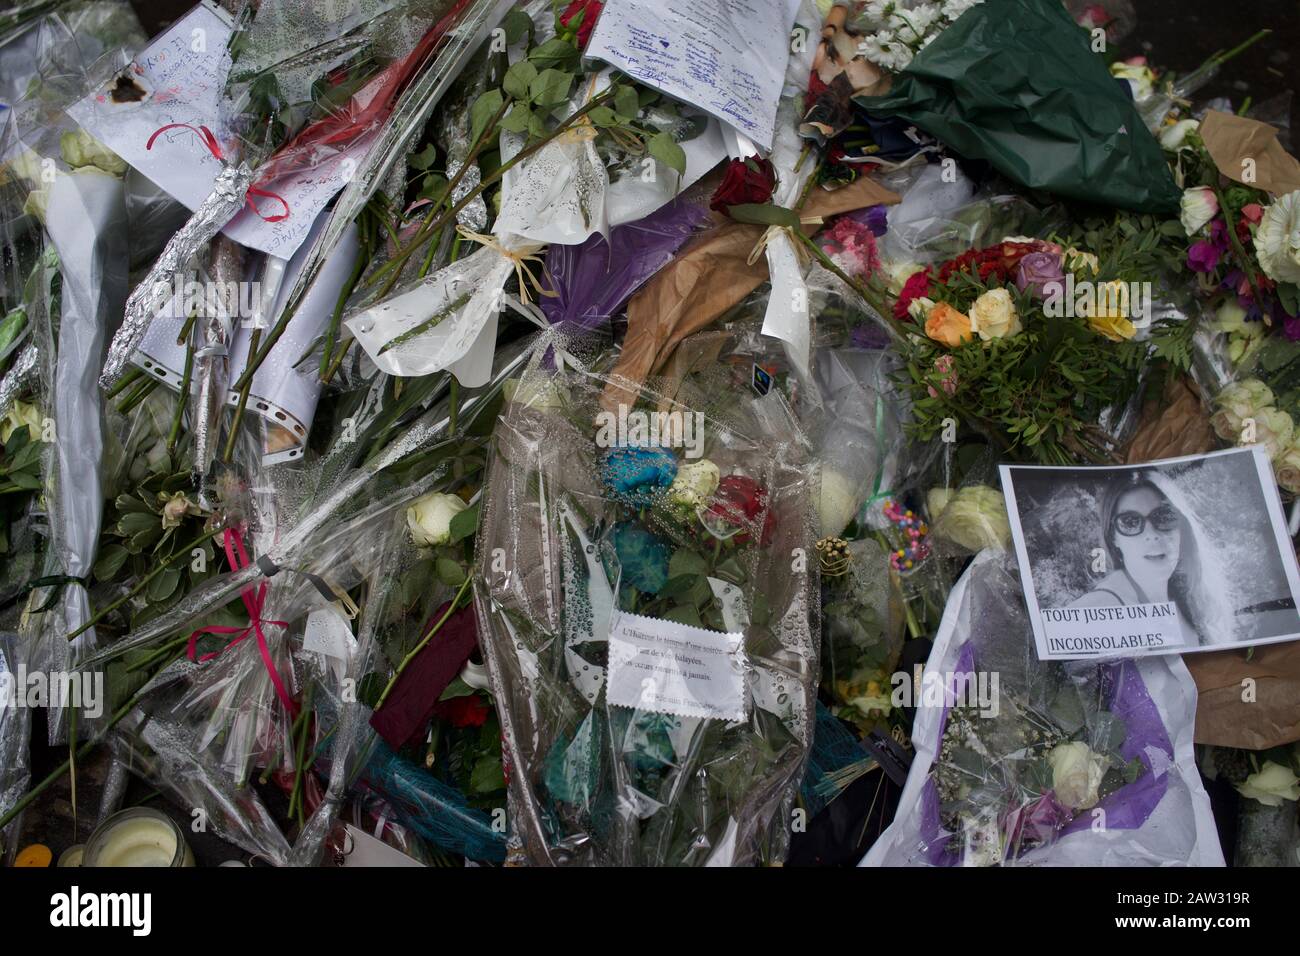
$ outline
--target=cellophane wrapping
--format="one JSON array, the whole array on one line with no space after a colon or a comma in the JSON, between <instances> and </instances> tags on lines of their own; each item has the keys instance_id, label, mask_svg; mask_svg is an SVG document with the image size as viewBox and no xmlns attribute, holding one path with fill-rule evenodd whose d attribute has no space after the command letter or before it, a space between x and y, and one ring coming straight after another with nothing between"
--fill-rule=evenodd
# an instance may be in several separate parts
<instances>
[{"instance_id":1,"label":"cellophane wrapping","mask_svg":"<svg viewBox=\"0 0 1300 956\"><path fill-rule=\"evenodd\" d=\"M862 861L867 866L1220 866L1224 863L1208 799L1197 771L1192 743L1197 690L1183 662L1175 656L1105 661L1046 662L1038 660L1014 558L991 548L978 554L950 595L924 677L913 690L917 707L912 739L916 752L895 820Z\"/></svg>"},{"instance_id":2,"label":"cellophane wrapping","mask_svg":"<svg viewBox=\"0 0 1300 956\"><path fill-rule=\"evenodd\" d=\"M494 432L477 547L475 590L480 639L503 732L512 825L511 858L543 865L749 865L781 862L786 851L790 813L812 742L819 644L814 518L816 483L806 441L778 390L761 397L749 387L749 369L720 360L679 383L655 381L636 391L635 407L602 408L602 393L621 395L628 382L609 378L615 354L598 355L587 367L561 346L558 372L542 369L542 348L520 381ZM653 631L665 618L742 636L733 663L744 667L743 720L665 712L661 697L636 707L611 703L606 694L611 626L631 613ZM603 429L614 417L676 412L699 424L687 447L650 446Z\"/></svg>"}]
</instances>

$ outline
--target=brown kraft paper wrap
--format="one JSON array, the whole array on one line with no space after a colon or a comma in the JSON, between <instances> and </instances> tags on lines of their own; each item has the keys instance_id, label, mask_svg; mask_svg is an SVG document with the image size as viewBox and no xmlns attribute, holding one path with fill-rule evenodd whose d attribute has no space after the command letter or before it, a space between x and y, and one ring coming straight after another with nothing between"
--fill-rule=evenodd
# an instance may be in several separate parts
<instances>
[{"instance_id":1,"label":"brown kraft paper wrap","mask_svg":"<svg viewBox=\"0 0 1300 956\"><path fill-rule=\"evenodd\" d=\"M603 407L613 410L621 403L632 405L641 383L664 367L678 344L688 335L707 327L770 278L765 256L748 265L749 257L766 230L762 226L728 222L700 236L671 263L649 280L629 302L627 331L620 358L611 378L628 380L626 389L611 383L602 400ZM866 176L836 191L814 190L800 214L806 218L825 218L878 204L897 204L899 197ZM814 233L821 225L805 224L805 232Z\"/></svg>"}]
</instances>

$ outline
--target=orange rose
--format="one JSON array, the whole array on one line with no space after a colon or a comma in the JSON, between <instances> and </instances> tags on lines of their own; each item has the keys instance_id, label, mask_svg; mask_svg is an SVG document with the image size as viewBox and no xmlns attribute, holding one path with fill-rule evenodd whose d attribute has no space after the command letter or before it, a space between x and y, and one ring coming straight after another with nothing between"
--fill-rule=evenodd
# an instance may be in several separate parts
<instances>
[{"instance_id":1,"label":"orange rose","mask_svg":"<svg viewBox=\"0 0 1300 956\"><path fill-rule=\"evenodd\" d=\"M973 336L970 320L967 316L946 303L939 302L930 312L925 324L925 333L932 339L950 348L954 348L971 340Z\"/></svg>"}]
</instances>

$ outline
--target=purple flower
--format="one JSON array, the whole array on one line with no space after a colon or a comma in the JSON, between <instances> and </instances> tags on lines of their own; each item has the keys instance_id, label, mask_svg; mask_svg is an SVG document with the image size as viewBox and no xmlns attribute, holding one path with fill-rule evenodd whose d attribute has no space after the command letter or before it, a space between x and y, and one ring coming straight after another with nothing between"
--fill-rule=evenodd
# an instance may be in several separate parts
<instances>
[{"instance_id":1,"label":"purple flower","mask_svg":"<svg viewBox=\"0 0 1300 956\"><path fill-rule=\"evenodd\" d=\"M866 209L866 224L873 234L878 237L885 234L887 230L887 207L883 205L876 205Z\"/></svg>"},{"instance_id":2,"label":"purple flower","mask_svg":"<svg viewBox=\"0 0 1300 956\"><path fill-rule=\"evenodd\" d=\"M1007 841L1013 848L1027 847L1049 842L1058 830L1071 820L1071 814L1056 798L1053 790L1048 790L1037 799L1009 811L1003 821L1003 831L1006 835Z\"/></svg>"},{"instance_id":3,"label":"purple flower","mask_svg":"<svg viewBox=\"0 0 1300 956\"><path fill-rule=\"evenodd\" d=\"M1283 333L1288 340L1294 342L1300 342L1300 317L1287 316L1282 323L1282 329Z\"/></svg>"},{"instance_id":4,"label":"purple flower","mask_svg":"<svg viewBox=\"0 0 1300 956\"><path fill-rule=\"evenodd\" d=\"M867 350L878 350L886 348L889 343L889 338L887 333L873 322L868 321L854 327L850 332L849 341L852 348Z\"/></svg>"},{"instance_id":5,"label":"purple flower","mask_svg":"<svg viewBox=\"0 0 1300 956\"><path fill-rule=\"evenodd\" d=\"M1037 296L1042 297L1046 295L1046 286L1050 284L1060 285L1064 281L1061 256L1050 252L1039 251L1027 254L1020 259L1016 275L1016 285L1022 292L1030 290Z\"/></svg>"},{"instance_id":6,"label":"purple flower","mask_svg":"<svg viewBox=\"0 0 1300 956\"><path fill-rule=\"evenodd\" d=\"M1229 241L1226 224L1222 218L1217 218L1211 222L1210 233L1210 240L1217 249L1221 252L1226 252L1229 247Z\"/></svg>"},{"instance_id":7,"label":"purple flower","mask_svg":"<svg viewBox=\"0 0 1300 956\"><path fill-rule=\"evenodd\" d=\"M1210 241L1201 240L1193 244L1189 249L1187 262L1190 269L1195 272L1204 273L1212 272L1216 267L1221 255L1220 250Z\"/></svg>"}]
</instances>

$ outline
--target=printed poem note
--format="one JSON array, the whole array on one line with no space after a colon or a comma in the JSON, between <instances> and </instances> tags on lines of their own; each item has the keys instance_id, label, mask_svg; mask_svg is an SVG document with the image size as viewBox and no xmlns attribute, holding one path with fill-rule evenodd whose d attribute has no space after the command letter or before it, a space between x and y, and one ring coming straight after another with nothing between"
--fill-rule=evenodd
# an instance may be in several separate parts
<instances>
[{"instance_id":1,"label":"printed poem note","mask_svg":"<svg viewBox=\"0 0 1300 956\"><path fill-rule=\"evenodd\" d=\"M617 612L611 626L609 643L607 697L609 704L675 715L740 721L746 718L746 669L742 634L717 632L664 620Z\"/></svg>"},{"instance_id":2,"label":"printed poem note","mask_svg":"<svg viewBox=\"0 0 1300 956\"><path fill-rule=\"evenodd\" d=\"M704 109L769 150L772 146L776 115L790 51L790 37L798 4L789 0L607 0L585 53L605 61L636 79L668 95Z\"/></svg>"}]
</instances>

